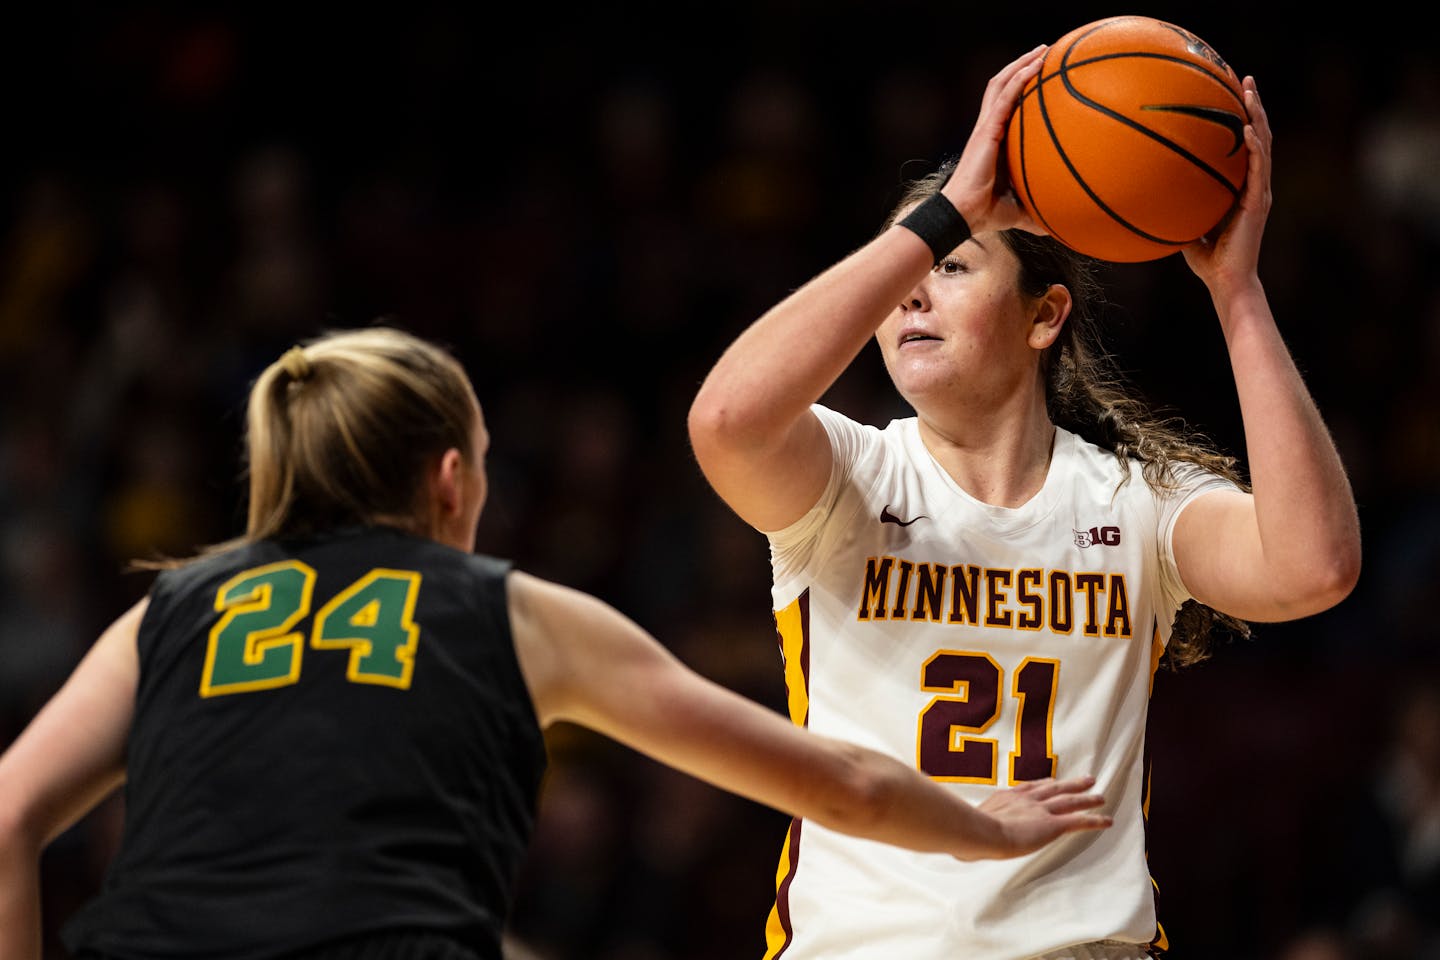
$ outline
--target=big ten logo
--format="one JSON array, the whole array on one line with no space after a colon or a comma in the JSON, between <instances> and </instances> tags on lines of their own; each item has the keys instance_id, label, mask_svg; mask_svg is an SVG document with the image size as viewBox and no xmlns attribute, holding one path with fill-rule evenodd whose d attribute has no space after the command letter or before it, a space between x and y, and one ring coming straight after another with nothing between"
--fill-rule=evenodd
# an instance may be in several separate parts
<instances>
[{"instance_id":1,"label":"big ten logo","mask_svg":"<svg viewBox=\"0 0 1440 960\"><path fill-rule=\"evenodd\" d=\"M1121 540L1120 529L1116 526L1097 526L1082 531L1078 530L1074 531L1074 539L1077 546L1081 548L1087 548L1094 545L1115 546L1120 544Z\"/></svg>"}]
</instances>

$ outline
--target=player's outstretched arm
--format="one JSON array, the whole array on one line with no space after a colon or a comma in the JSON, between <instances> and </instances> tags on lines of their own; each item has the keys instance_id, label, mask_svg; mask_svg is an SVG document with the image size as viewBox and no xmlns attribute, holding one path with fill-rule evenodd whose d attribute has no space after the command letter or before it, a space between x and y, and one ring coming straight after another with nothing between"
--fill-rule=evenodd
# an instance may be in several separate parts
<instances>
[{"instance_id":1,"label":"player's outstretched arm","mask_svg":"<svg viewBox=\"0 0 1440 960\"><path fill-rule=\"evenodd\" d=\"M1108 827L1112 819L1099 811L1104 798L1090 793L1091 778L1037 782L1003 792L977 808L916 770L885 754L799 728L777 713L690 670L639 626L595 597L517 572L510 576L512 625L523 669L543 724L563 719L589 727L674 768L727 791L842 832L922 851L948 853L965 860L1010 857L1028 853L1067 833Z\"/></svg>"}]
</instances>

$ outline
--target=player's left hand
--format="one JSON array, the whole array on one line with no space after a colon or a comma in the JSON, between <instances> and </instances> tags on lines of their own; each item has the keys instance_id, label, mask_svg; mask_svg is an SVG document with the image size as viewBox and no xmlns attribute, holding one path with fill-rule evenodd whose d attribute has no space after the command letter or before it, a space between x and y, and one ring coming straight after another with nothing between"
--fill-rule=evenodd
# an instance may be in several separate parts
<instances>
[{"instance_id":1,"label":"player's left hand","mask_svg":"<svg viewBox=\"0 0 1440 960\"><path fill-rule=\"evenodd\" d=\"M1257 275L1260 246L1265 223L1272 205L1271 175L1273 135L1253 77L1247 76L1241 84L1250 121L1243 130L1249 159L1246 180L1236 206L1214 235L1203 238L1183 248L1182 252L1189 266L1216 295L1238 284L1253 281Z\"/></svg>"}]
</instances>

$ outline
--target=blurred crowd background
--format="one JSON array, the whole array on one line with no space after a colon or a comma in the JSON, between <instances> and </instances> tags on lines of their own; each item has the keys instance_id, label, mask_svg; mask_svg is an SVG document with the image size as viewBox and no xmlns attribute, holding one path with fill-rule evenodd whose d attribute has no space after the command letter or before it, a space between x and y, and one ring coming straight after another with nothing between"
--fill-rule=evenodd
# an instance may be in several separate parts
<instances>
[{"instance_id":1,"label":"blurred crowd background","mask_svg":"<svg viewBox=\"0 0 1440 960\"><path fill-rule=\"evenodd\" d=\"M1440 957L1440 387L1440 54L1409 16L1383 8L1272 15L1249 3L1130 7L773 1L764 4L355 6L59 3L9 13L0 49L4 97L0 255L0 742L6 745L61 682L100 629L147 589L150 575L124 572L130 557L185 552L241 531L240 414L248 380L298 338L383 317L451 345L473 373L493 433L492 492L479 547L617 603L699 670L781 710L784 686L769 604L767 547L704 487L684 436L685 409L705 370L743 326L789 290L870 237L902 180L963 147L987 77L1021 51L1106 14L1145 13L1189 27L1258 82L1275 130L1274 200L1261 269L1283 331L1342 449L1362 511L1366 562L1357 592L1331 612L1223 645L1211 661L1157 678L1152 714L1151 866L1173 958L1353 960ZM785 823L780 814L716 791L575 728L551 731L552 767L514 921L515 935L542 960L728 960L760 957ZM1244 440L1221 338L1203 287L1175 257L1108 269L1110 345L1140 390L1241 454ZM97 886L122 822L118 797L66 833L44 857L47 960L66 957L54 931ZM866 352L827 400L877 424L903 414L874 352Z\"/></svg>"}]
</instances>

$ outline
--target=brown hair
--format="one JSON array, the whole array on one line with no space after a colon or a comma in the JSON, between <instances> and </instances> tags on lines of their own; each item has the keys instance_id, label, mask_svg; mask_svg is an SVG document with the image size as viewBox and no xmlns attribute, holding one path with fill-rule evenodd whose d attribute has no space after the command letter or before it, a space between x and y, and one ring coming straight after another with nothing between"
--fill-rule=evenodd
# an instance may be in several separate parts
<instances>
[{"instance_id":1,"label":"brown hair","mask_svg":"<svg viewBox=\"0 0 1440 960\"><path fill-rule=\"evenodd\" d=\"M461 364L441 347L394 327L380 326L328 332L292 348L262 371L251 386L246 415L245 459L249 494L247 528L242 536L202 550L201 556L269 538L299 537L343 526L382 522L419 532L423 474L430 461L452 447L472 459L472 432L478 409L472 386ZM176 566L186 561L163 560L136 563L145 569Z\"/></svg>"},{"instance_id":2,"label":"brown hair","mask_svg":"<svg viewBox=\"0 0 1440 960\"><path fill-rule=\"evenodd\" d=\"M1158 492L1174 488L1176 463L1192 463L1249 489L1233 457L1220 452L1211 442L1180 419L1160 416L1130 390L1098 336L1096 311L1104 298L1096 276L1099 263L1048 237L1013 228L999 232L1002 240L1019 260L1018 287L1025 296L1040 297L1054 284L1065 285L1072 297L1072 309L1055 342L1042 354L1040 362L1045 381L1047 410L1052 422L1111 452L1122 463L1121 485L1129 481L1129 461L1139 461L1145 481ZM1166 659L1173 666L1189 665L1209 657L1212 638L1218 632L1249 637L1249 624L1192 600L1177 611ZM953 171L954 160L948 160L935 171L909 182L883 227L891 227L902 211L937 192Z\"/></svg>"}]
</instances>

